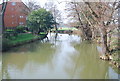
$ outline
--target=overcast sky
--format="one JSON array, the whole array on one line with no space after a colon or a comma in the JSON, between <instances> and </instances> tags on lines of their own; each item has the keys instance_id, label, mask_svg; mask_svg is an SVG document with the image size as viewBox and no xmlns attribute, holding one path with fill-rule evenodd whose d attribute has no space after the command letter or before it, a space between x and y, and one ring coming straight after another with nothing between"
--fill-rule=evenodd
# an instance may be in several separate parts
<instances>
[{"instance_id":1,"label":"overcast sky","mask_svg":"<svg viewBox=\"0 0 120 81\"><path fill-rule=\"evenodd\" d=\"M2 2L2 0L0 0L0 5Z\"/></svg>"},{"instance_id":2,"label":"overcast sky","mask_svg":"<svg viewBox=\"0 0 120 81\"><path fill-rule=\"evenodd\" d=\"M44 8L45 3L48 2L53 2L57 5L58 9L62 12L62 16L64 19L65 24L66 23L68 19L67 20L67 15L65 11L65 2L68 1L72 1L74 0L33 0L39 3L37 4L40 4L42 8L43 6ZM87 0L90 1L94 1L92 2L100 1L98 0ZM100 0L102 1L115 1L113 0ZM74 1L80 2L82 2L82 0L76 0ZM26 2L28 0L23 0L21 1ZM0 4L2 1L4 0L0 0ZM14 0L17 1L19 0Z\"/></svg>"},{"instance_id":3,"label":"overcast sky","mask_svg":"<svg viewBox=\"0 0 120 81\"><path fill-rule=\"evenodd\" d=\"M62 17L64 20L63 19L64 23L67 23L67 18L66 20L67 16L67 15L65 11L65 1L67 0L36 0L34 1L38 2L43 8L46 2L52 2L56 4L58 8L62 13ZM26 0L22 0L24 1Z\"/></svg>"},{"instance_id":4,"label":"overcast sky","mask_svg":"<svg viewBox=\"0 0 120 81\"><path fill-rule=\"evenodd\" d=\"M33 0L39 3L37 4L40 4L41 7L45 7L44 6L46 2L53 2L57 5L58 9L62 12L62 17L65 18L66 18L65 7L65 2L66 0ZM27 0L21 0L25 3ZM3 0L0 0L0 2L1 4ZM17 2L20 0L13 0ZM65 19L64 22L67 22ZM70 0L67 0L68 1Z\"/></svg>"}]
</instances>

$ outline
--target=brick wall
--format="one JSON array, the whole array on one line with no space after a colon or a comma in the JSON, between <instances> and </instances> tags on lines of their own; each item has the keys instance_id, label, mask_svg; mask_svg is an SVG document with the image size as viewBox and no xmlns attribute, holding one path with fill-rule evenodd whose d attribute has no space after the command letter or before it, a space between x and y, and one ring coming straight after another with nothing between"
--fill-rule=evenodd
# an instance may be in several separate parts
<instances>
[{"instance_id":1,"label":"brick wall","mask_svg":"<svg viewBox=\"0 0 120 81\"><path fill-rule=\"evenodd\" d=\"M12 28L16 27L20 25L26 25L26 18L28 13L28 9L24 4L23 2L16 2L12 1L14 2L11 1L9 2L7 2L6 11L5 10L4 20L5 24L4 22L6 28Z\"/></svg>"}]
</instances>

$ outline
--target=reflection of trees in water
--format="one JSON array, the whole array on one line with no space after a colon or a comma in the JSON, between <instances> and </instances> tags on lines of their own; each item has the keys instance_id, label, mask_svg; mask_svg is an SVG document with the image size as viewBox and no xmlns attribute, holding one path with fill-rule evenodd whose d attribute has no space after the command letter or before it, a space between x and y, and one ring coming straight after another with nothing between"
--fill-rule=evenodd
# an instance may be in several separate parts
<instances>
[{"instance_id":1,"label":"reflection of trees in water","mask_svg":"<svg viewBox=\"0 0 120 81\"><path fill-rule=\"evenodd\" d=\"M8 69L9 71L9 65L14 68L16 68L21 71L23 71L23 69L28 69L28 67L33 68L33 70L37 68L38 67L42 66L46 68L47 66L45 65L48 65L48 68L50 68L50 70L54 69L56 65L55 66L56 61L55 63L56 60L53 59L57 58L55 56L57 50L58 53L59 48L56 44L52 44L51 41L52 40L53 43L55 43L56 40L56 43L60 45L61 44L59 39L61 39L60 35L52 37L55 38L53 39L55 40L49 39L49 41L48 42L46 38L45 40L41 42L39 41L26 45L18 47L14 52L14 49L9 53L4 54L3 57L3 71L7 73L3 75L7 76L5 77L9 76ZM76 43L73 45L77 52L77 54L75 51L75 54L68 54L68 56L69 60L65 60L66 63L65 64L63 70L64 68L66 73L67 72L71 77L69 78L89 78L87 79L94 78L108 78L108 73L107 75L108 69L108 64L105 62L98 59L99 58L97 54L98 54L96 47L96 45L88 43L89 42L81 42L80 44ZM66 48L66 49L70 50L67 48ZM13 69L12 69L13 71L15 70ZM71 39L73 38L68 38ZM71 42L70 43L71 45Z\"/></svg>"},{"instance_id":2,"label":"reflection of trees in water","mask_svg":"<svg viewBox=\"0 0 120 81\"><path fill-rule=\"evenodd\" d=\"M19 52L17 53L22 52L35 52L39 44L40 45L41 45L40 41L37 41L32 43L21 45L23 46L16 47L11 49L9 52Z\"/></svg>"},{"instance_id":3,"label":"reflection of trees in water","mask_svg":"<svg viewBox=\"0 0 120 81\"><path fill-rule=\"evenodd\" d=\"M49 60L52 56L50 55L54 54L55 50L54 48L51 48L51 44L47 43L44 43L40 45L36 45L36 51L34 52L18 52L21 50L19 50L15 52L11 52L10 54L8 53L3 56L7 56L5 58L5 62L8 63L12 63L16 65L18 64L18 66L20 62L22 63L26 63L27 61L31 61L32 60L39 63L43 63L47 61L47 58ZM21 46L19 49L23 49ZM34 46L32 43L33 47L34 49ZM20 65L24 65L22 64L20 64Z\"/></svg>"},{"instance_id":4,"label":"reflection of trees in water","mask_svg":"<svg viewBox=\"0 0 120 81\"><path fill-rule=\"evenodd\" d=\"M102 79L109 78L108 75L108 63L105 62L98 59L98 55L97 55L98 53L96 49L96 45L87 43L88 42L83 42L79 45L76 45L75 48L78 52L78 54L73 54L75 55L70 57L72 61L72 63L71 67L67 67L66 70L69 74L70 74L71 78L79 78L84 79L88 78L86 79L91 79L95 78L98 79Z\"/></svg>"},{"instance_id":5,"label":"reflection of trees in water","mask_svg":"<svg viewBox=\"0 0 120 81\"><path fill-rule=\"evenodd\" d=\"M7 77L7 76L10 74L6 72L10 69L8 68L9 66L17 69L18 69L22 71L26 66L26 65L29 66L29 64L32 64L32 67L37 68L33 66L35 65L36 67L36 63L38 65L42 64L46 64L47 63L51 65L52 65L52 61L53 55L55 51L55 50L50 43L43 43L35 42L35 43L25 46L18 47L15 51L14 53L14 49L9 53L5 53L3 56L3 70L4 68L3 73L4 71L7 73L3 74L3 75ZM31 53L31 51L32 47L33 49ZM26 50L23 50L24 49ZM27 50L29 51L26 51ZM14 70L13 71L14 73Z\"/></svg>"},{"instance_id":6,"label":"reflection of trees in water","mask_svg":"<svg viewBox=\"0 0 120 81\"><path fill-rule=\"evenodd\" d=\"M3 69L2 78L5 79L10 79L10 77L9 73L7 69Z\"/></svg>"},{"instance_id":7,"label":"reflection of trees in water","mask_svg":"<svg viewBox=\"0 0 120 81\"><path fill-rule=\"evenodd\" d=\"M11 79L10 74L11 74L10 72L12 69L13 74L12 72L13 75L15 72L17 73L16 69L19 69L21 72L25 67L25 66L27 63L28 59L28 55L27 54L13 53L14 54L10 53L11 54L7 53L9 54L4 54L3 57L3 64L2 65L3 69L2 67L3 73L2 74L5 79Z\"/></svg>"},{"instance_id":8,"label":"reflection of trees in water","mask_svg":"<svg viewBox=\"0 0 120 81\"><path fill-rule=\"evenodd\" d=\"M51 43L56 46L56 42L59 40L56 40L60 38L59 37L58 33L50 33L49 38L48 36L48 41L49 39Z\"/></svg>"},{"instance_id":9,"label":"reflection of trees in water","mask_svg":"<svg viewBox=\"0 0 120 81\"><path fill-rule=\"evenodd\" d=\"M14 68L14 66L18 69L22 70L25 66L28 60L28 54L26 53L27 54L14 53L9 53L11 54L7 54L3 55L3 69L8 69L9 66L13 66Z\"/></svg>"},{"instance_id":10,"label":"reflection of trees in water","mask_svg":"<svg viewBox=\"0 0 120 81\"><path fill-rule=\"evenodd\" d=\"M57 36L58 38L58 33L56 33L55 36L55 44L56 46Z\"/></svg>"},{"instance_id":11,"label":"reflection of trees in water","mask_svg":"<svg viewBox=\"0 0 120 81\"><path fill-rule=\"evenodd\" d=\"M34 61L40 64L45 64L46 62L50 62L53 57L55 50L56 49L51 47L53 46L49 43L43 43L42 46L38 46L39 49L34 53L31 53L30 56L30 60L33 61Z\"/></svg>"}]
</instances>

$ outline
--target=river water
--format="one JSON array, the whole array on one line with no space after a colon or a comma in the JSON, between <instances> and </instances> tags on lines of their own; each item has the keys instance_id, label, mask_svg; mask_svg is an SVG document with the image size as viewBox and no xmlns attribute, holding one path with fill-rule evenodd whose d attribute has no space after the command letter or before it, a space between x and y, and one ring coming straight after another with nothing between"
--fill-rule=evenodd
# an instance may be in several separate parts
<instances>
[{"instance_id":1,"label":"river water","mask_svg":"<svg viewBox=\"0 0 120 81\"><path fill-rule=\"evenodd\" d=\"M91 44L90 42L84 41L82 42L80 37L76 35L60 34L56 34L52 33L48 35L48 40L47 38L41 41L37 41L33 43L29 44L27 44L14 48L13 48L9 51L5 53L3 53L3 62L2 69L3 73L2 74L3 79L118 79L118 73L116 72L110 67L108 62L100 60L98 56L99 53L95 44Z\"/></svg>"}]
</instances>

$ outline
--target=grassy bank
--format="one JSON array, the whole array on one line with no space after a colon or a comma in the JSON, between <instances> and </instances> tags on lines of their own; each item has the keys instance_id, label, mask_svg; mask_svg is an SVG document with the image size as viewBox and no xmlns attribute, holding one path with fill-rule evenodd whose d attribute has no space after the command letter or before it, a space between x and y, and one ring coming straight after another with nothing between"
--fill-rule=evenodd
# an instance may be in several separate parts
<instances>
[{"instance_id":1,"label":"grassy bank","mask_svg":"<svg viewBox=\"0 0 120 81\"><path fill-rule=\"evenodd\" d=\"M75 30L79 30L76 28L72 27L66 28L68 27L62 27L57 29L59 30L57 31L67 31L72 30L70 31ZM56 29L51 29L51 31L56 31Z\"/></svg>"},{"instance_id":2,"label":"grassy bank","mask_svg":"<svg viewBox=\"0 0 120 81\"><path fill-rule=\"evenodd\" d=\"M36 40L42 39L46 37L46 34L41 34L43 35L39 34L41 35L34 35L30 33L24 33L22 34L18 34L20 35L10 37L10 39L4 38L3 37L3 41L2 50L5 51L9 50L11 47L15 47L23 44L32 42Z\"/></svg>"}]
</instances>

